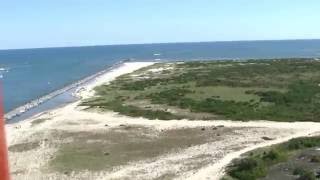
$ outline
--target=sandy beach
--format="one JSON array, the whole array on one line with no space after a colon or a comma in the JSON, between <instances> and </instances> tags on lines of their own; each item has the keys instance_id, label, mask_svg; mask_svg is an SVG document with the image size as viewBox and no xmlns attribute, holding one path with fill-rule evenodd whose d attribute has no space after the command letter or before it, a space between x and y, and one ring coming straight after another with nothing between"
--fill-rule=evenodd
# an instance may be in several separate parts
<instances>
[{"instance_id":1,"label":"sandy beach","mask_svg":"<svg viewBox=\"0 0 320 180\"><path fill-rule=\"evenodd\" d=\"M225 167L235 158L248 151L261 147L283 142L295 137L317 135L320 129L320 123L303 122L289 123L263 121L245 122L217 120L213 121L197 120L175 120L165 121L126 117L113 112L97 112L87 111L77 105L81 102L78 101L57 109L42 113L18 123L6 125L10 162L10 168L12 179L106 179L219 179L223 175ZM76 95L82 99L94 96L94 87L110 82L119 76L155 64L152 62L130 62L97 77L93 82L79 88ZM71 164L75 161L83 166ZM71 156L76 158L74 160L66 158ZM271 140L266 140L262 137L267 137ZM90 160L95 163L90 165Z\"/></svg>"}]
</instances>

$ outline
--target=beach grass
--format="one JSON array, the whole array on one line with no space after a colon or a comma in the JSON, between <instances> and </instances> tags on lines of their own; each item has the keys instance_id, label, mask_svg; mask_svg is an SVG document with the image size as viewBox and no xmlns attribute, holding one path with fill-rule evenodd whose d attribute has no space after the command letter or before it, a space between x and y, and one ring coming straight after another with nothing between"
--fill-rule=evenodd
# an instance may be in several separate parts
<instances>
[{"instance_id":1,"label":"beach grass","mask_svg":"<svg viewBox=\"0 0 320 180\"><path fill-rule=\"evenodd\" d=\"M222 139L222 136L216 136L217 132L223 135L229 135L234 133L233 131L240 128L217 128L214 130L210 130L204 131L199 128L189 128L168 130L159 132L140 126L130 126L124 125L117 128L110 129L106 132L56 132L56 136L62 139L72 138L72 141L67 143L61 143L59 149L54 158L50 160L49 164L52 170L60 172L77 172L85 170L94 171L110 170L115 167L127 164L131 162L143 160L156 157L168 153L177 151L189 147L203 144L212 141L217 141Z\"/></svg>"},{"instance_id":2,"label":"beach grass","mask_svg":"<svg viewBox=\"0 0 320 180\"><path fill-rule=\"evenodd\" d=\"M187 118L191 119L197 114L205 113L217 118L236 120L262 120L285 121L316 121L320 120L320 62L312 59L273 59L267 60L227 61L194 62L176 63L159 63L119 77L108 85L100 86L96 88L96 96L91 99L84 100L82 104L91 108L97 108L119 112L121 114L132 116L140 116L152 119L176 119ZM164 110L145 108L157 105L165 107L173 107L177 109L176 111ZM179 109L190 111L182 117L179 116ZM136 102L141 101L145 102L144 106L138 106L131 102Z\"/></svg>"},{"instance_id":3,"label":"beach grass","mask_svg":"<svg viewBox=\"0 0 320 180\"><path fill-rule=\"evenodd\" d=\"M35 126L40 124L50 119L42 118L41 118L39 119L33 120L31 123L32 126Z\"/></svg>"},{"instance_id":4,"label":"beach grass","mask_svg":"<svg viewBox=\"0 0 320 180\"><path fill-rule=\"evenodd\" d=\"M9 152L24 152L35 149L40 146L40 142L26 142L24 143L20 143L12 145L8 147Z\"/></svg>"}]
</instances>

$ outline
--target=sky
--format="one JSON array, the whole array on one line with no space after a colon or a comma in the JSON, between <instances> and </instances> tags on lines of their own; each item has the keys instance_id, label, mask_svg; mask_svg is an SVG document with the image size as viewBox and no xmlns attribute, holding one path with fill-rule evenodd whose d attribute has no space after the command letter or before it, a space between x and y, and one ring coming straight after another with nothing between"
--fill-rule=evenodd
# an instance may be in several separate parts
<instances>
[{"instance_id":1,"label":"sky","mask_svg":"<svg viewBox=\"0 0 320 180\"><path fill-rule=\"evenodd\" d=\"M320 0L310 0L306 1L298 0L21 0L0 0L0 49L9 49L76 46L97 45L154 43L177 42L227 41L248 40L300 39L320 39L320 9Z\"/></svg>"}]
</instances>

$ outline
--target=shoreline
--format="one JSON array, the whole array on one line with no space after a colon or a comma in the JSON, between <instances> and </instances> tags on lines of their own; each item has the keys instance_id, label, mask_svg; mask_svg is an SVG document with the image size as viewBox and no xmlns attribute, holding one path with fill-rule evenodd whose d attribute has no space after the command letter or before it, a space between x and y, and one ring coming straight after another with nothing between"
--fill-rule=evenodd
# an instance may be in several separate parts
<instances>
[{"instance_id":1,"label":"shoreline","mask_svg":"<svg viewBox=\"0 0 320 180\"><path fill-rule=\"evenodd\" d=\"M23 168L27 167L26 174L32 177L46 177L50 179L70 179L70 177L59 174L41 174L41 167L38 163L45 164L52 155L57 152L57 149L50 149L51 138L55 139L49 133L44 137L39 137L38 133L47 132L54 130L75 133L79 132L94 133L103 133L114 130L118 130L122 127L141 127L150 129L153 137L162 132L186 129L198 129L197 133L202 132L200 128L206 127L205 132L209 132L212 127L222 126L226 128L240 127L254 129L249 132L243 131L244 135L248 135L249 140L251 137L251 142L246 139L237 139L238 134L235 137L227 136L221 141L207 143L180 149L180 151L170 153L157 157L152 162L150 167L150 161L139 161L132 164L128 164L113 172L98 173L97 177L106 178L119 177L157 177L157 175L176 168L179 169L179 163L188 162L192 156L210 155L210 164L197 170L192 170L179 174L177 170L180 179L217 179L222 176L226 166L235 158L239 157L244 153L250 150L282 142L294 137L313 135L320 130L320 124L313 122L283 122L261 121L252 121L246 122L226 120L205 121L201 120L172 120L168 121L162 120L150 120L143 118L135 118L123 116L113 112L104 112L100 113L83 111L82 108L77 106L81 99L91 97L94 93L93 88L99 85L108 83L120 76L151 65L155 62L130 62L121 64L118 68L112 69L77 88L75 94L79 99L62 107L57 108L40 113L15 124L7 124L7 139L8 145L12 145L35 141L38 137L42 143L39 149L28 151L27 156L22 153L10 154L11 158L11 163L14 164L15 171L19 172L20 165ZM263 141L260 137L264 135L276 138L270 141ZM33 126L34 121L48 119L35 126ZM233 150L231 147L238 144L242 147L238 150ZM21 156L26 157L26 159L34 158L38 161L30 160L23 162L19 162L25 160ZM143 174L133 174L140 170ZM150 170L146 172L142 171L146 168ZM164 164L171 168L167 170ZM266 135L260 131L265 130ZM91 172L93 177L96 172ZM20 178L24 177L22 172ZM83 175L90 172L84 172ZM220 150L223 155L219 154Z\"/></svg>"},{"instance_id":2,"label":"shoreline","mask_svg":"<svg viewBox=\"0 0 320 180\"><path fill-rule=\"evenodd\" d=\"M81 88L85 87L87 83L90 83L90 81L93 81L108 72L118 68L122 65L128 62L128 60L122 60L110 66L105 69L74 82L59 89L53 91L48 94L44 95L18 107L11 110L4 115L5 120L8 122L21 115L31 110L36 108L42 104L49 101L57 96L68 92L68 91L72 91L68 93L70 93L73 97L78 98L76 94L77 94L77 91L81 90ZM252 59L250 58L218 58L214 60L218 60L225 61L246 61ZM213 60L211 59L194 59L191 61L196 61L200 60L207 61ZM308 59L310 58L316 61L320 60L318 58L310 57L303 57ZM165 60L164 62L168 63L172 61L169 61ZM129 63L132 62L136 62L134 61L129 61ZM158 62L156 61L148 61L151 62ZM178 61L173 61L176 62L180 62Z\"/></svg>"},{"instance_id":3,"label":"shoreline","mask_svg":"<svg viewBox=\"0 0 320 180\"><path fill-rule=\"evenodd\" d=\"M18 117L31 110L36 108L42 104L47 102L62 94L66 93L70 93L73 97L78 98L80 98L75 95L79 89L84 87L92 81L93 81L103 75L122 66L122 65L126 63L126 60L124 60L116 63L110 66L105 69L91 75L67 85L60 89L52 91L50 93L35 99L25 104L13 109L6 113L5 113L4 117L7 123L14 119L14 118ZM31 115L31 117L40 114L44 112L42 112ZM54 109L59 108L59 105L56 106L49 109ZM69 102L65 105L70 104ZM47 111L49 110L44 110Z\"/></svg>"},{"instance_id":4,"label":"shoreline","mask_svg":"<svg viewBox=\"0 0 320 180\"><path fill-rule=\"evenodd\" d=\"M15 141L19 141L22 135L20 131L31 126L31 122L39 118L42 118L55 113L60 112L67 111L70 109L75 110L81 99L86 98L91 95L93 95L93 88L101 84L108 83L120 76L134 71L144 67L149 66L156 62L124 62L117 64L117 66L112 68L108 68L108 69L98 72L98 76L95 77L88 82L84 83L80 88L74 91L78 94L73 95L78 98L78 100L66 104L59 107L54 107L51 109L34 114L27 118L17 122L13 123L5 123L6 128L8 147ZM16 139L15 134L19 137ZM32 133L31 131L27 133Z\"/></svg>"}]
</instances>

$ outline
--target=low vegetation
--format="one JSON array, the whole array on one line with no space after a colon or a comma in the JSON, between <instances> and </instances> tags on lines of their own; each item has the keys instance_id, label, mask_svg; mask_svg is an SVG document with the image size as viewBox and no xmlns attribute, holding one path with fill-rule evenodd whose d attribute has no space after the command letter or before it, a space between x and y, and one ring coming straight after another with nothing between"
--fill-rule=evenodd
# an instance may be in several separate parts
<instances>
[{"instance_id":1,"label":"low vegetation","mask_svg":"<svg viewBox=\"0 0 320 180\"><path fill-rule=\"evenodd\" d=\"M9 152L24 152L32 150L38 148L40 146L40 142L24 142L26 143L21 143L12 145L8 147Z\"/></svg>"},{"instance_id":2,"label":"low vegetation","mask_svg":"<svg viewBox=\"0 0 320 180\"><path fill-rule=\"evenodd\" d=\"M249 153L247 156L241 159L234 160L234 161L227 170L227 176L223 179L228 179L229 176L234 179L243 180L253 180L261 178L266 176L270 167L282 162L286 162L291 157L300 152L307 149L318 147L320 146L320 137L304 137L302 138L297 138L281 144L270 147L259 149ZM297 167L292 171L292 175L295 175L297 179L311 180L315 179L315 172L309 169L305 169L301 167ZM313 155L309 160L310 164L315 159Z\"/></svg>"},{"instance_id":3,"label":"low vegetation","mask_svg":"<svg viewBox=\"0 0 320 180\"><path fill-rule=\"evenodd\" d=\"M110 102L99 104L99 107L107 108L108 109L121 113L121 114L133 117L144 117L152 120L155 119L169 120L172 119L182 119L182 117L172 114L173 113L157 110L148 110L139 108L135 106L129 105L125 105L119 102L122 102L120 101L110 101Z\"/></svg>"},{"instance_id":4,"label":"low vegetation","mask_svg":"<svg viewBox=\"0 0 320 180\"><path fill-rule=\"evenodd\" d=\"M213 131L202 131L198 128L188 128L168 130L157 132L156 136L154 130L141 126L123 125L118 126L107 130L87 132L83 131L77 132L55 131L51 134L60 139L64 142L59 144L59 148L56 154L49 162L49 167L55 171L65 173L87 171L102 171L111 170L120 166L128 164L132 162L145 160L163 155L170 152L175 152L191 146L195 146L218 140L222 137L215 136L217 132L227 136L234 135L234 131L241 130L241 128L219 128ZM197 156L189 158L199 160Z\"/></svg>"},{"instance_id":5,"label":"low vegetation","mask_svg":"<svg viewBox=\"0 0 320 180\"><path fill-rule=\"evenodd\" d=\"M220 119L243 120L258 120L289 121L319 121L320 113L320 62L312 59L278 59L274 60L221 61L175 63L159 63L149 67L120 77L108 85L104 85L96 88L96 97L84 101L82 105L88 106L91 108L96 108L112 110L122 114L136 117L140 116L152 119L175 119L188 118L195 114L200 114L202 113L211 114ZM156 109L152 108L155 104L162 108ZM187 110L188 113L181 115L182 110ZM153 71L158 68L162 68L162 71ZM170 112L170 108L176 110Z\"/></svg>"},{"instance_id":6,"label":"low vegetation","mask_svg":"<svg viewBox=\"0 0 320 180\"><path fill-rule=\"evenodd\" d=\"M293 171L293 175L294 175L298 176L297 180L316 180L316 178L315 174L311 171L307 169L303 168L297 168Z\"/></svg>"}]
</instances>

